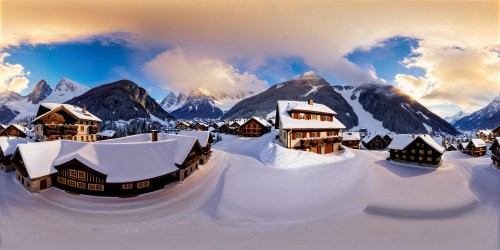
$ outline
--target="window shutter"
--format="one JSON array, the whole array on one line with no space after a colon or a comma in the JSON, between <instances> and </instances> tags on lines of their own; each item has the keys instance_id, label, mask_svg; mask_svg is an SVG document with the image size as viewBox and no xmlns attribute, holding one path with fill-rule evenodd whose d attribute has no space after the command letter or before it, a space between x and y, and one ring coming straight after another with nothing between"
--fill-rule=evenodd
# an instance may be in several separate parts
<instances>
[{"instance_id":1,"label":"window shutter","mask_svg":"<svg viewBox=\"0 0 500 250\"><path fill-rule=\"evenodd\" d=\"M312 119L311 118L311 114L306 114L307 121L308 120Z\"/></svg>"},{"instance_id":2,"label":"window shutter","mask_svg":"<svg viewBox=\"0 0 500 250\"><path fill-rule=\"evenodd\" d=\"M292 139L296 139L296 132L292 132L291 135L292 133Z\"/></svg>"}]
</instances>

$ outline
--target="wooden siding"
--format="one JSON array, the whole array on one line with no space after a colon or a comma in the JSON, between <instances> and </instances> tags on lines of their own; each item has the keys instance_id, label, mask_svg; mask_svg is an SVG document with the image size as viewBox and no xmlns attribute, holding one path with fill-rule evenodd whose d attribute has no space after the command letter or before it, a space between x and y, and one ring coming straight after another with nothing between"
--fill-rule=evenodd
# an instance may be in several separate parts
<instances>
[{"instance_id":1,"label":"wooden siding","mask_svg":"<svg viewBox=\"0 0 500 250\"><path fill-rule=\"evenodd\" d=\"M442 153L437 151L427 144L422 140L422 139L418 138L412 142L412 143L402 150L398 150L392 149L390 151L390 160L409 162L414 163L421 165L438 166L441 161Z\"/></svg>"}]
</instances>

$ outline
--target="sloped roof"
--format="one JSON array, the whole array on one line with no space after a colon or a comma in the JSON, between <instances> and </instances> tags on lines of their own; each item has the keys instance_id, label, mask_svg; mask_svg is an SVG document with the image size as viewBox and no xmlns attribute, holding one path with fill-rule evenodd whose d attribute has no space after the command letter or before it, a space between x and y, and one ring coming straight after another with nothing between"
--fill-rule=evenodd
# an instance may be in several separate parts
<instances>
[{"instance_id":1,"label":"sloped roof","mask_svg":"<svg viewBox=\"0 0 500 250\"><path fill-rule=\"evenodd\" d=\"M445 149L434 141L430 135L426 134L415 135L401 134L397 134L399 135L395 135L388 147L390 149L402 150L404 149L415 140L418 138L420 138L428 145L432 148L441 153L442 153L446 150Z\"/></svg>"},{"instance_id":2,"label":"sloped roof","mask_svg":"<svg viewBox=\"0 0 500 250\"><path fill-rule=\"evenodd\" d=\"M197 138L199 142L202 147L206 147L209 141L210 136L210 132L208 131L179 131L178 135L195 137Z\"/></svg>"},{"instance_id":3,"label":"sloped roof","mask_svg":"<svg viewBox=\"0 0 500 250\"><path fill-rule=\"evenodd\" d=\"M34 122L40 119L50 113L56 110L63 109L70 113L73 116L78 119L82 120L99 122L103 121L88 111L84 113L81 107L78 107L70 104L50 103L41 103L40 105L48 109L49 109L49 111L35 118L32 122Z\"/></svg>"},{"instance_id":4,"label":"sloped roof","mask_svg":"<svg viewBox=\"0 0 500 250\"><path fill-rule=\"evenodd\" d=\"M364 137L362 141L365 143L368 143L378 136L383 139L381 135L377 133L372 133Z\"/></svg>"},{"instance_id":5,"label":"sloped roof","mask_svg":"<svg viewBox=\"0 0 500 250\"><path fill-rule=\"evenodd\" d=\"M98 172L107 175L107 182L113 183L120 182L127 182L143 180L167 174L178 170L176 164L182 164L197 141L196 137L173 135L159 134L159 142L150 142L150 134L139 135L104 141L96 143L92 143L61 140L19 145L18 149L23 159L30 178L36 178L54 173L57 171L54 167L75 159L79 161Z\"/></svg>"},{"instance_id":6,"label":"sloped roof","mask_svg":"<svg viewBox=\"0 0 500 250\"><path fill-rule=\"evenodd\" d=\"M282 100L277 102L278 106L279 120L283 129L309 129L307 128L316 129L345 129L346 127L339 121L333 116L333 121L307 120L299 119L294 119L291 117L288 109L291 104L304 103L308 105L306 102L294 101L288 101ZM321 104L314 104L317 105L323 105Z\"/></svg>"},{"instance_id":7,"label":"sloped roof","mask_svg":"<svg viewBox=\"0 0 500 250\"><path fill-rule=\"evenodd\" d=\"M468 143L472 143L474 147L485 147L487 146L485 142L481 139L470 139L472 140Z\"/></svg>"},{"instance_id":8,"label":"sloped roof","mask_svg":"<svg viewBox=\"0 0 500 250\"><path fill-rule=\"evenodd\" d=\"M22 144L29 143L27 142L32 142L32 140L24 138L10 137L11 138L4 137L0 137L0 149L3 153L4 156L12 155L14 153L17 146L17 145Z\"/></svg>"},{"instance_id":9,"label":"sloped roof","mask_svg":"<svg viewBox=\"0 0 500 250\"><path fill-rule=\"evenodd\" d=\"M342 137L343 141L356 141L356 140L360 141L361 139L360 133L358 132L344 132L343 134L342 132Z\"/></svg>"},{"instance_id":10,"label":"sloped roof","mask_svg":"<svg viewBox=\"0 0 500 250\"><path fill-rule=\"evenodd\" d=\"M314 113L322 113L327 114L336 115L337 113L327 106L323 104L315 103L311 105L306 102L296 101L292 102L289 102L287 108L287 112L294 111L308 111Z\"/></svg>"},{"instance_id":11,"label":"sloped roof","mask_svg":"<svg viewBox=\"0 0 500 250\"><path fill-rule=\"evenodd\" d=\"M99 136L112 137L116 134L116 131L112 130L104 130L99 132L95 135Z\"/></svg>"},{"instance_id":12,"label":"sloped roof","mask_svg":"<svg viewBox=\"0 0 500 250\"><path fill-rule=\"evenodd\" d=\"M254 117L256 116L253 117L245 122L244 124L248 123L249 121L254 120L258 122L260 124L265 127L272 127L272 125L264 119L263 119L259 117Z\"/></svg>"}]
</instances>

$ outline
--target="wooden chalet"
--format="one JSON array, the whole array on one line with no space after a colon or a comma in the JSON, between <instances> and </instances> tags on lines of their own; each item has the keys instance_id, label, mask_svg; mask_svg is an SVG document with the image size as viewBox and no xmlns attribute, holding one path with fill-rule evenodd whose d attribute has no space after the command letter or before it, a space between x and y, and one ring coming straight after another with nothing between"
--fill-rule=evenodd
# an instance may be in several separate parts
<instances>
[{"instance_id":1,"label":"wooden chalet","mask_svg":"<svg viewBox=\"0 0 500 250\"><path fill-rule=\"evenodd\" d=\"M297 101L278 101L277 104L275 129L279 129L279 138L285 147L321 154L324 154L341 151L342 136L340 136L341 130L346 128L343 124L335 118L336 112L325 105L315 103L310 98L307 102Z\"/></svg>"},{"instance_id":2,"label":"wooden chalet","mask_svg":"<svg viewBox=\"0 0 500 250\"><path fill-rule=\"evenodd\" d=\"M466 149L469 142L461 142L457 143L457 150L459 150L464 153L466 152Z\"/></svg>"},{"instance_id":3,"label":"wooden chalet","mask_svg":"<svg viewBox=\"0 0 500 250\"><path fill-rule=\"evenodd\" d=\"M389 144L386 140L383 139L383 137L376 133L374 135L372 132L372 134L365 136L362 141L363 147L369 150L379 150L386 149Z\"/></svg>"},{"instance_id":4,"label":"wooden chalet","mask_svg":"<svg viewBox=\"0 0 500 250\"><path fill-rule=\"evenodd\" d=\"M101 120L86 110L86 106L80 107L82 108L70 104L48 103L42 103L39 107L36 117L32 122L37 141L49 141L62 139L78 141L93 142L97 141L97 134L99 130L98 124Z\"/></svg>"},{"instance_id":5,"label":"wooden chalet","mask_svg":"<svg viewBox=\"0 0 500 250\"><path fill-rule=\"evenodd\" d=\"M464 153L468 154L475 157L478 157L486 154L487 148L487 144L481 139L471 139L471 140L464 149Z\"/></svg>"},{"instance_id":6,"label":"wooden chalet","mask_svg":"<svg viewBox=\"0 0 500 250\"><path fill-rule=\"evenodd\" d=\"M199 162L202 165L206 163L209 159L211 155L212 151L211 150L211 146L214 141L211 132L207 131L180 131L177 135L184 136L190 136L195 137L197 138L200 145L202 147L203 153L200 157Z\"/></svg>"},{"instance_id":7,"label":"wooden chalet","mask_svg":"<svg viewBox=\"0 0 500 250\"><path fill-rule=\"evenodd\" d=\"M31 131L30 131L25 127L21 125L15 124L11 124L5 128L1 133L0 131L0 137L12 137L25 138L30 137Z\"/></svg>"},{"instance_id":8,"label":"wooden chalet","mask_svg":"<svg viewBox=\"0 0 500 250\"><path fill-rule=\"evenodd\" d=\"M162 189L166 184L176 181L183 180L198 168L199 158L203 150L195 137L178 136L174 139L155 141L154 135L148 143L140 142L136 143L131 142L126 138L112 139L97 143L80 142L61 140L19 145L12 158L13 164L16 170L16 179L27 189L33 193L53 186L74 194L82 194L98 196L116 196L121 197L134 196ZM133 137L131 141L141 139L150 135L146 134Z\"/></svg>"},{"instance_id":9,"label":"wooden chalet","mask_svg":"<svg viewBox=\"0 0 500 250\"><path fill-rule=\"evenodd\" d=\"M477 138L481 139L486 142L493 142L494 138L495 138L494 135L493 131L488 129L483 129L485 130L478 130L476 133Z\"/></svg>"},{"instance_id":10,"label":"wooden chalet","mask_svg":"<svg viewBox=\"0 0 500 250\"><path fill-rule=\"evenodd\" d=\"M387 134L382 138L389 144L390 144L394 136L392 133L387 133L389 134Z\"/></svg>"},{"instance_id":11,"label":"wooden chalet","mask_svg":"<svg viewBox=\"0 0 500 250\"><path fill-rule=\"evenodd\" d=\"M342 135L342 145L343 145L350 148L356 149L360 149L361 139L360 133L358 132L344 132Z\"/></svg>"},{"instance_id":12,"label":"wooden chalet","mask_svg":"<svg viewBox=\"0 0 500 250\"><path fill-rule=\"evenodd\" d=\"M405 162L410 163L427 166L437 167L441 164L442 154L444 153L445 149L433 140L432 137L426 134L420 135L395 135L392 141L388 146L390 154L390 160L401 162Z\"/></svg>"},{"instance_id":13,"label":"wooden chalet","mask_svg":"<svg viewBox=\"0 0 500 250\"><path fill-rule=\"evenodd\" d=\"M497 169L500 169L500 137L496 137L491 146L490 149L492 153L491 160L492 158L493 164Z\"/></svg>"},{"instance_id":14,"label":"wooden chalet","mask_svg":"<svg viewBox=\"0 0 500 250\"><path fill-rule=\"evenodd\" d=\"M259 117L252 117L252 118L248 120L243 124L241 126L239 130L239 135L242 137L259 137L271 131L272 125L267 122L266 120Z\"/></svg>"},{"instance_id":15,"label":"wooden chalet","mask_svg":"<svg viewBox=\"0 0 500 250\"><path fill-rule=\"evenodd\" d=\"M446 151L454 151L458 150L458 146L457 144L449 143L451 144L447 144L446 147Z\"/></svg>"},{"instance_id":16,"label":"wooden chalet","mask_svg":"<svg viewBox=\"0 0 500 250\"><path fill-rule=\"evenodd\" d=\"M192 125L191 127L193 130L200 131L208 131L209 126L204 123L200 122L197 123Z\"/></svg>"},{"instance_id":17,"label":"wooden chalet","mask_svg":"<svg viewBox=\"0 0 500 250\"><path fill-rule=\"evenodd\" d=\"M18 144L24 144L32 141L32 140L25 138L19 138L9 137L11 138L4 137L0 137L0 169L4 171L5 172L9 172L14 170L14 168L11 163L11 158Z\"/></svg>"},{"instance_id":18,"label":"wooden chalet","mask_svg":"<svg viewBox=\"0 0 500 250\"><path fill-rule=\"evenodd\" d=\"M239 121L235 121L231 123L230 124L229 129L229 133L234 134L239 134L241 125L242 125L246 122L242 120L237 120Z\"/></svg>"},{"instance_id":19,"label":"wooden chalet","mask_svg":"<svg viewBox=\"0 0 500 250\"><path fill-rule=\"evenodd\" d=\"M182 121L178 121L177 126L176 124L175 128L181 130L186 130L191 129L191 125L189 123Z\"/></svg>"},{"instance_id":20,"label":"wooden chalet","mask_svg":"<svg viewBox=\"0 0 500 250\"><path fill-rule=\"evenodd\" d=\"M500 137L500 126L496 127L496 128L492 130L492 133L493 137Z\"/></svg>"},{"instance_id":21,"label":"wooden chalet","mask_svg":"<svg viewBox=\"0 0 500 250\"><path fill-rule=\"evenodd\" d=\"M228 124L224 124L218 128L217 131L221 133L227 134L230 133L231 129L230 131L230 128Z\"/></svg>"}]
</instances>

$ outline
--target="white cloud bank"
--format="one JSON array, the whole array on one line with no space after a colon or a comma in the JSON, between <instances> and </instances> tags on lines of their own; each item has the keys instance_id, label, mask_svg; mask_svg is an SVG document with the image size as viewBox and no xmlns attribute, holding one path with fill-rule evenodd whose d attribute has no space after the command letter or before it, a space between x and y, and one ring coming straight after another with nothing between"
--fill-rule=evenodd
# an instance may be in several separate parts
<instances>
[{"instance_id":1,"label":"white cloud bank","mask_svg":"<svg viewBox=\"0 0 500 250\"><path fill-rule=\"evenodd\" d=\"M29 81L27 78L30 73L25 71L23 66L19 64L11 64L4 61L10 54L0 52L0 92L7 91L20 92L28 87Z\"/></svg>"},{"instance_id":2,"label":"white cloud bank","mask_svg":"<svg viewBox=\"0 0 500 250\"><path fill-rule=\"evenodd\" d=\"M164 88L172 91L187 92L195 89L202 88L211 92L224 93L232 95L236 95L244 91L260 92L267 86L267 82L259 79L257 76L246 72L242 73L237 69L219 60L195 56L186 54L181 48L176 48L159 54L152 60L145 64L145 72L161 84Z\"/></svg>"}]
</instances>

